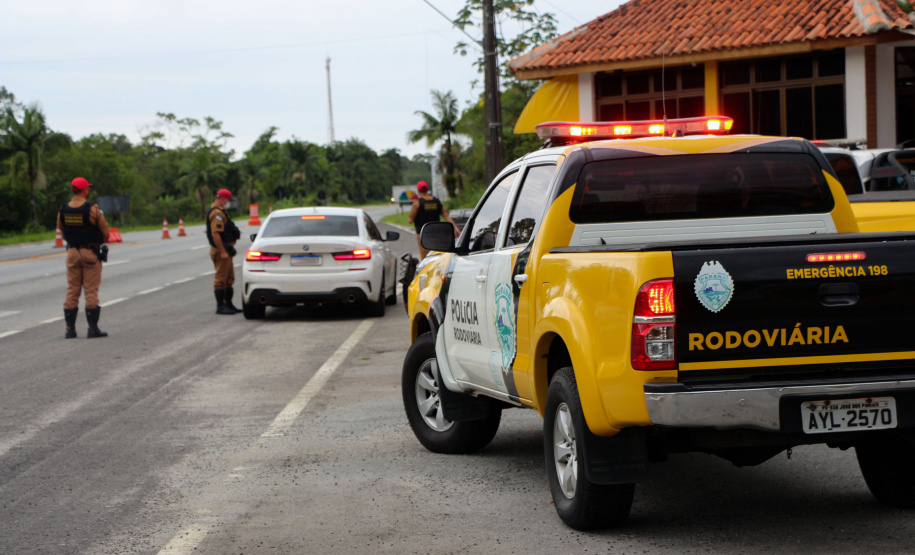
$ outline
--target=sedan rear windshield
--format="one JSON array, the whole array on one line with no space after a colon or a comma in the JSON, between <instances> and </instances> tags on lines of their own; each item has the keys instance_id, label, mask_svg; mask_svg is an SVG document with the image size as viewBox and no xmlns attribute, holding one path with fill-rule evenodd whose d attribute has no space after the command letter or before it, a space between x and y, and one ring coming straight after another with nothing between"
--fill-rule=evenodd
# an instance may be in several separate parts
<instances>
[{"instance_id":1,"label":"sedan rear windshield","mask_svg":"<svg viewBox=\"0 0 915 555\"><path fill-rule=\"evenodd\" d=\"M594 223L719 218L789 214L828 213L835 205L822 171L814 158L804 153L730 153L707 155L672 155L598 161L587 164L582 169L572 201L570 217L575 223Z\"/></svg>"},{"instance_id":2,"label":"sedan rear windshield","mask_svg":"<svg viewBox=\"0 0 915 555\"><path fill-rule=\"evenodd\" d=\"M264 230L259 233L260 237L326 236L359 236L357 220L355 216L329 215L306 215L304 216L287 216L270 218Z\"/></svg>"}]
</instances>

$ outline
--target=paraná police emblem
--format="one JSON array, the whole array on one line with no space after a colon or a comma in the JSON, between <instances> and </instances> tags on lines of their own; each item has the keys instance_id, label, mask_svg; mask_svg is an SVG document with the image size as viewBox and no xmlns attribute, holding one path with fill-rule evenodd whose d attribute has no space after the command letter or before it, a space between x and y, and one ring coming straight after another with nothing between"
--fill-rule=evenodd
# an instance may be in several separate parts
<instances>
[{"instance_id":1,"label":"paran\u00e1 police emblem","mask_svg":"<svg viewBox=\"0 0 915 555\"><path fill-rule=\"evenodd\" d=\"M733 279L718 261L704 262L694 282L694 291L700 303L711 312L716 313L723 309L732 297L734 290Z\"/></svg>"}]
</instances>

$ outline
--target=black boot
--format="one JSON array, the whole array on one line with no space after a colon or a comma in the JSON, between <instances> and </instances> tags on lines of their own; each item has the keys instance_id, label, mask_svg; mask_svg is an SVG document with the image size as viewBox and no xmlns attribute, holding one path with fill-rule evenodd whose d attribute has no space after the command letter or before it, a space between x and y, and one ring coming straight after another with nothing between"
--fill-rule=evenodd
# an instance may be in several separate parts
<instances>
[{"instance_id":1,"label":"black boot","mask_svg":"<svg viewBox=\"0 0 915 555\"><path fill-rule=\"evenodd\" d=\"M77 338L77 333L75 327L77 317L78 313L78 308L71 309L64 309L66 328L65 338Z\"/></svg>"},{"instance_id":2,"label":"black boot","mask_svg":"<svg viewBox=\"0 0 915 555\"><path fill-rule=\"evenodd\" d=\"M98 328L98 323L100 315L100 311L101 307L96 307L94 308L86 308L86 315L89 326L87 336L89 338L107 337L108 334Z\"/></svg>"},{"instance_id":3,"label":"black boot","mask_svg":"<svg viewBox=\"0 0 915 555\"><path fill-rule=\"evenodd\" d=\"M225 289L225 305L236 313L243 312L234 305L232 300L234 295L234 290L232 286L230 286Z\"/></svg>"},{"instance_id":4,"label":"black boot","mask_svg":"<svg viewBox=\"0 0 915 555\"><path fill-rule=\"evenodd\" d=\"M226 289L214 289L214 294L216 298L217 302L216 314L221 314L234 315L235 311L227 306L225 301L226 297Z\"/></svg>"}]
</instances>

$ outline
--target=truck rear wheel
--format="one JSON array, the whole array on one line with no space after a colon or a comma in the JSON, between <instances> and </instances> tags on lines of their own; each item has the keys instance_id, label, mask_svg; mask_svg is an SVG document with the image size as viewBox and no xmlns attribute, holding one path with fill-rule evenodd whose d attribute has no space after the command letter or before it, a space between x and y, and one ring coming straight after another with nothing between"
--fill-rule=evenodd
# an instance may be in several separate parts
<instances>
[{"instance_id":1,"label":"truck rear wheel","mask_svg":"<svg viewBox=\"0 0 915 555\"><path fill-rule=\"evenodd\" d=\"M415 435L422 445L432 452L451 454L462 454L477 451L489 444L495 436L501 420L501 410L493 408L487 417L479 420L461 421L452 421L445 419L439 394L440 385L436 359L434 337L431 332L421 335L409 349L404 362L402 377L402 391L404 406L409 423Z\"/></svg>"},{"instance_id":2,"label":"truck rear wheel","mask_svg":"<svg viewBox=\"0 0 915 555\"><path fill-rule=\"evenodd\" d=\"M915 444L908 438L894 433L881 433L868 438L855 446L857 457L862 474L868 487L876 499L882 503L899 508L915 508L915 474L912 470L915 465Z\"/></svg>"},{"instance_id":3,"label":"truck rear wheel","mask_svg":"<svg viewBox=\"0 0 915 555\"><path fill-rule=\"evenodd\" d=\"M595 484L588 481L585 471L587 462L583 456L581 441L585 436L586 427L573 371L569 366L558 371L551 380L547 396L544 418L544 454L554 505L561 520L571 527L580 530L620 525L629 517L634 495L634 484Z\"/></svg>"}]
</instances>

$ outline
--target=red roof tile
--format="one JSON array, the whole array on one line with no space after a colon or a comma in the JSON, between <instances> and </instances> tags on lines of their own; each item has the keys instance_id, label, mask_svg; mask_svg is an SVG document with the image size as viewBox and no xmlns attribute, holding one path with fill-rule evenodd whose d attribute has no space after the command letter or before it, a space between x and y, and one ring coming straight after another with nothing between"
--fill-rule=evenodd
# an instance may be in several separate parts
<instances>
[{"instance_id":1,"label":"red roof tile","mask_svg":"<svg viewBox=\"0 0 915 555\"><path fill-rule=\"evenodd\" d=\"M556 72L581 66L657 58L664 49L667 56L693 54L818 40L862 37L868 35L854 10L855 0L765 0L754 2L743 0L631 0L617 9L571 31L553 41L509 62L511 69L516 72ZM893 0L858 0L860 9L868 24L884 22L891 30L915 28ZM874 9L878 2L883 11Z\"/></svg>"}]
</instances>

